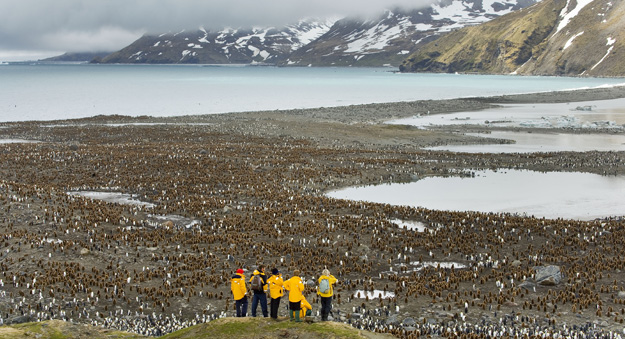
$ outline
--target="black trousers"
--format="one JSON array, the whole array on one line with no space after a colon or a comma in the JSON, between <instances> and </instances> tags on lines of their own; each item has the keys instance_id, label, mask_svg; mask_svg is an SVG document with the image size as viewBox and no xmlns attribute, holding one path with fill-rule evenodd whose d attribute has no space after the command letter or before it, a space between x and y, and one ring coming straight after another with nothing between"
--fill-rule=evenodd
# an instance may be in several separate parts
<instances>
[{"instance_id":1,"label":"black trousers","mask_svg":"<svg viewBox=\"0 0 625 339\"><path fill-rule=\"evenodd\" d=\"M278 315L278 313L281 297L277 297L279 298L270 298L270 314L271 318L277 319Z\"/></svg>"},{"instance_id":2,"label":"black trousers","mask_svg":"<svg viewBox=\"0 0 625 339\"><path fill-rule=\"evenodd\" d=\"M247 312L248 304L247 296L245 296L241 299L235 301L236 315L238 317L246 317Z\"/></svg>"},{"instance_id":3,"label":"black trousers","mask_svg":"<svg viewBox=\"0 0 625 339\"><path fill-rule=\"evenodd\" d=\"M331 311L332 307L332 297L320 297L321 301L321 312L320 310L322 322L328 320L328 316Z\"/></svg>"},{"instance_id":4,"label":"black trousers","mask_svg":"<svg viewBox=\"0 0 625 339\"><path fill-rule=\"evenodd\" d=\"M299 302L289 302L289 309L292 311L300 311L301 309L301 301L297 301Z\"/></svg>"}]
</instances>

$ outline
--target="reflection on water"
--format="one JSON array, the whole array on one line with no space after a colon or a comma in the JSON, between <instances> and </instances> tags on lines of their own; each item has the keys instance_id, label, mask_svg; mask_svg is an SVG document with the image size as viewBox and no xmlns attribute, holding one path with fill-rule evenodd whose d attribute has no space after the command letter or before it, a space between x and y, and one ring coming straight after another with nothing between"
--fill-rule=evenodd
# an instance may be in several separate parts
<instances>
[{"instance_id":1,"label":"reflection on water","mask_svg":"<svg viewBox=\"0 0 625 339\"><path fill-rule=\"evenodd\" d=\"M135 196L129 194L125 194L120 192L107 192L85 191L78 191L74 192L68 192L69 195L80 196L96 200L101 200L107 202L116 203L124 205L132 205L145 207L152 208L156 206L151 203L145 202L135 199Z\"/></svg>"},{"instance_id":2,"label":"reflection on water","mask_svg":"<svg viewBox=\"0 0 625 339\"><path fill-rule=\"evenodd\" d=\"M24 143L39 143L39 141L34 140L16 139L0 139L0 144L5 144Z\"/></svg>"},{"instance_id":3,"label":"reflection on water","mask_svg":"<svg viewBox=\"0 0 625 339\"><path fill-rule=\"evenodd\" d=\"M425 128L435 125L445 126L454 125L478 125L498 127L524 127L557 128L622 129L625 124L625 99L606 100L572 103L548 104L525 104L505 105L501 107L479 111L462 112L447 114L424 115L390 121L389 123L411 125Z\"/></svg>"},{"instance_id":4,"label":"reflection on water","mask_svg":"<svg viewBox=\"0 0 625 339\"><path fill-rule=\"evenodd\" d=\"M372 299L385 299L394 298L395 296L394 292L385 291L381 290L366 291L364 290L356 290L353 295L353 298L358 298L365 299L363 298Z\"/></svg>"},{"instance_id":5,"label":"reflection on water","mask_svg":"<svg viewBox=\"0 0 625 339\"><path fill-rule=\"evenodd\" d=\"M512 144L463 145L447 145L427 148L431 150L444 150L456 152L481 153L518 153L570 151L575 152L598 151L625 151L625 134L577 134L555 133L551 134L541 133L515 132L503 131L494 131L488 134L482 133L467 133L467 135L489 138L505 139L516 141Z\"/></svg>"},{"instance_id":6,"label":"reflection on water","mask_svg":"<svg viewBox=\"0 0 625 339\"><path fill-rule=\"evenodd\" d=\"M560 218L587 220L612 216L625 216L625 176L603 176L585 173L542 172L512 170L501 170L499 171L477 171L474 178L446 177L431 177L407 184L390 184L342 189L328 193L329 197L335 198L420 207L437 210L471 211L524 214L553 219Z\"/></svg>"},{"instance_id":7,"label":"reflection on water","mask_svg":"<svg viewBox=\"0 0 625 339\"><path fill-rule=\"evenodd\" d=\"M391 223L396 224L399 228L403 228L408 230L412 230L421 233L426 231L427 229L426 225L424 223L415 221L405 221L397 219L390 220Z\"/></svg>"}]
</instances>

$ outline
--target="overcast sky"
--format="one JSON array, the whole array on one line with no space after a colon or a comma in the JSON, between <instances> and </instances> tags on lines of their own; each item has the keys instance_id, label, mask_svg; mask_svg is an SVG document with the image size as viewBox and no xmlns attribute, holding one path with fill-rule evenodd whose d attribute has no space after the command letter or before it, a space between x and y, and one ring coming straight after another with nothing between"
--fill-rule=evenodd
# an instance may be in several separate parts
<instances>
[{"instance_id":1,"label":"overcast sky","mask_svg":"<svg viewBox=\"0 0 625 339\"><path fill-rule=\"evenodd\" d=\"M0 61L32 60L69 52L96 51L113 51L123 48L146 33L159 33L204 27L208 29L219 29L224 27L259 26L281 26L305 17L352 16L368 16L380 13L385 9L400 7L419 8L435 0L269 0L265 1L253 0L0 0Z\"/></svg>"}]
</instances>

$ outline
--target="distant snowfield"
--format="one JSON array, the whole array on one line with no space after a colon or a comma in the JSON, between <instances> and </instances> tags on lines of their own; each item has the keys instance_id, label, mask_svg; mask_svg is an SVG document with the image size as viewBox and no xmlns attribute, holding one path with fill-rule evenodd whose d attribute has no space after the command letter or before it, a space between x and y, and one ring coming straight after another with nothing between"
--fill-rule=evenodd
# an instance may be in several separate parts
<instances>
[{"instance_id":1,"label":"distant snowfield","mask_svg":"<svg viewBox=\"0 0 625 339\"><path fill-rule=\"evenodd\" d=\"M482 6L484 10L479 16L468 14L471 12L467 10L468 5L461 1L454 1L447 6L441 6L437 4L433 4L432 7L436 13L431 17L435 20L453 19L455 23L451 25L441 27L439 31L441 32L445 32L464 27L468 25L474 25L486 22L491 20L493 15L502 16L513 11L509 9L500 11L495 11L494 6L497 3L508 3L508 1L486 0L482 0Z\"/></svg>"}]
</instances>

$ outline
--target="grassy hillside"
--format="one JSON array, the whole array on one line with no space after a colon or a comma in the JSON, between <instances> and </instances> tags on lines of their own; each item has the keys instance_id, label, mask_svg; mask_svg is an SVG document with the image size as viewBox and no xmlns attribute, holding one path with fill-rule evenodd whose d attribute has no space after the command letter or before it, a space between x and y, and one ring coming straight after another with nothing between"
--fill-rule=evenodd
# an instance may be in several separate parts
<instances>
[{"instance_id":1,"label":"grassy hillside","mask_svg":"<svg viewBox=\"0 0 625 339\"><path fill-rule=\"evenodd\" d=\"M183 329L159 338L167 339L224 338L261 338L268 339L277 338L306 338L319 339L330 338L361 339L374 339L393 338L393 336L361 331L345 324L333 322L311 323L306 322L298 323L290 322L284 317L276 321L269 318L248 318L225 318ZM139 335L134 334L56 320L50 321L19 324L0 327L0 338L13 339L29 338L48 339L57 339L88 338L92 339L145 338Z\"/></svg>"},{"instance_id":2,"label":"grassy hillside","mask_svg":"<svg viewBox=\"0 0 625 339\"><path fill-rule=\"evenodd\" d=\"M81 338L100 339L118 339L125 338L129 339L138 338L146 338L139 335L90 326L81 324L77 324L58 320L50 320L52 321L37 322L0 326L0 338L7 339L35 338L40 339L77 339Z\"/></svg>"},{"instance_id":3,"label":"grassy hillside","mask_svg":"<svg viewBox=\"0 0 625 339\"><path fill-rule=\"evenodd\" d=\"M315 339L332 338L348 338L352 339L365 338L369 338L373 339L380 338L393 338L392 336L379 334L358 330L346 324L333 322L325 322L311 323L305 322L297 323L288 321L285 317L276 321L269 318L248 318L223 318L205 324L201 324L178 331L162 337L164 339L217 338L262 338L266 339L279 338L311 338Z\"/></svg>"},{"instance_id":4,"label":"grassy hillside","mask_svg":"<svg viewBox=\"0 0 625 339\"><path fill-rule=\"evenodd\" d=\"M557 22L558 14L565 4L567 0L544 1L533 6L501 17L481 25L464 28L451 33L425 46L402 63L400 70L408 72L428 71L433 72L469 72L492 73L508 73L512 72L529 60L551 32Z\"/></svg>"},{"instance_id":5,"label":"grassy hillside","mask_svg":"<svg viewBox=\"0 0 625 339\"><path fill-rule=\"evenodd\" d=\"M606 0L598 0L588 3L575 0L544 0L534 6L503 16L483 24L458 30L424 46L401 64L400 70L404 72L452 72L505 74L587 76L625 76L625 59L623 55L625 48L625 3Z\"/></svg>"}]
</instances>

